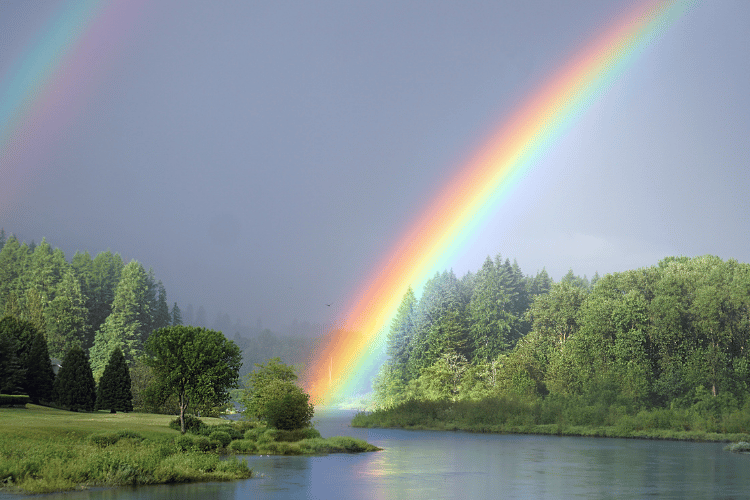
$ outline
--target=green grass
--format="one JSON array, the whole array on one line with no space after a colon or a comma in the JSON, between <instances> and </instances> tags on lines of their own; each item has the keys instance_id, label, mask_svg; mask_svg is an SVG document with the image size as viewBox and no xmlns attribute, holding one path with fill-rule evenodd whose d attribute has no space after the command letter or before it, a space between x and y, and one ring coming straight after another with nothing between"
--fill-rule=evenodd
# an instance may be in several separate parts
<instances>
[{"instance_id":1,"label":"green grass","mask_svg":"<svg viewBox=\"0 0 750 500\"><path fill-rule=\"evenodd\" d=\"M180 433L168 427L171 416L150 414L97 412L89 413L77 413L31 405L26 408L0 409L0 483L6 490L39 493L77 489L82 487L154 484L182 482L228 480L251 477L252 473L246 462L235 459L224 460L217 454L194 449L184 450L177 443ZM209 423L221 423L220 419L204 419Z\"/></svg>"},{"instance_id":2,"label":"green grass","mask_svg":"<svg viewBox=\"0 0 750 500\"><path fill-rule=\"evenodd\" d=\"M719 418L698 414L691 410L677 409L663 409L643 410L634 415L626 414L622 408L580 404L563 404L559 402L527 402L504 398L486 400L454 402L442 401L411 401L390 409L358 414L352 420L352 427L371 427L476 432L556 435L725 442L738 441L750 441L748 418L744 411L736 411Z\"/></svg>"}]
</instances>

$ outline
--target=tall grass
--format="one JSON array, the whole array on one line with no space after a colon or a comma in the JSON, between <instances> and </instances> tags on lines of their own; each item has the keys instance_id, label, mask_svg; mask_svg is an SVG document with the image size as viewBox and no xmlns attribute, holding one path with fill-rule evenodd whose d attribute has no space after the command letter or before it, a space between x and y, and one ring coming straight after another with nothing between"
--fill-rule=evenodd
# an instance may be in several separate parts
<instances>
[{"instance_id":1,"label":"tall grass","mask_svg":"<svg viewBox=\"0 0 750 500\"><path fill-rule=\"evenodd\" d=\"M444 430L460 430L480 432L546 434L708 441L750 441L750 409L746 408L719 415L709 414L690 408L657 408L635 412L616 405L592 404L575 397L551 397L544 399L524 399L508 397L497 397L476 401L410 401L389 409L382 409L369 413L359 413L352 419L352 426Z\"/></svg>"},{"instance_id":2,"label":"tall grass","mask_svg":"<svg viewBox=\"0 0 750 500\"><path fill-rule=\"evenodd\" d=\"M219 455L198 450L185 450L177 444L180 434L168 428L169 416L141 414L73 413L30 405L27 409L3 409L0 413L0 483L6 489L37 493L68 490L89 486L139 485L199 481L216 481L252 477L246 462L235 459L223 460Z\"/></svg>"}]
</instances>

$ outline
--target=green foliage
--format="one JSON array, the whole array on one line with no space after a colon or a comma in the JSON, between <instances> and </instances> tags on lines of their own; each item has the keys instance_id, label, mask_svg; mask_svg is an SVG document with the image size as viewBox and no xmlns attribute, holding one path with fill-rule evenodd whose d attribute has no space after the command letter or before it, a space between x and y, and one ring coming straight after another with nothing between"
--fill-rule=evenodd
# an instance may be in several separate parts
<instances>
[{"instance_id":1,"label":"green foliage","mask_svg":"<svg viewBox=\"0 0 750 500\"><path fill-rule=\"evenodd\" d=\"M65 407L73 411L83 410L88 411L93 411L96 398L96 388L88 357L79 347L73 347L66 355L54 383L53 396L58 405Z\"/></svg>"},{"instance_id":2,"label":"green foliage","mask_svg":"<svg viewBox=\"0 0 750 500\"><path fill-rule=\"evenodd\" d=\"M244 417L249 420L256 419L265 422L267 418L267 402L278 400L298 389L294 382L298 378L293 368L282 363L279 358L272 358L264 364L255 364L255 371L245 376L242 389L237 394L237 399L244 408L243 413Z\"/></svg>"},{"instance_id":3,"label":"green foliage","mask_svg":"<svg viewBox=\"0 0 750 500\"><path fill-rule=\"evenodd\" d=\"M296 386L292 385L289 392L288 392L278 399L271 399L266 402L265 414L268 425L277 429L289 431L308 427L314 415L314 407L309 401L309 396Z\"/></svg>"},{"instance_id":4,"label":"green foliage","mask_svg":"<svg viewBox=\"0 0 750 500\"><path fill-rule=\"evenodd\" d=\"M97 397L95 405L95 409L109 409L113 414L117 411L123 411L127 412L133 410L130 373L122 351L117 347L112 353L99 383L97 390Z\"/></svg>"},{"instance_id":5,"label":"green foliage","mask_svg":"<svg viewBox=\"0 0 750 500\"><path fill-rule=\"evenodd\" d=\"M192 326L173 326L156 330L148 340L147 347L151 357L147 360L154 373L158 393L164 396L173 395L177 397L180 410L180 417L183 421L182 432L186 431L184 424L185 412L190 408L198 409L225 404L229 401L229 389L237 386L241 357L239 348L231 341L227 340L220 332Z\"/></svg>"},{"instance_id":6,"label":"green foliage","mask_svg":"<svg viewBox=\"0 0 750 500\"><path fill-rule=\"evenodd\" d=\"M226 447L230 444L232 440L232 436L228 432L220 430L215 430L208 436L210 441L215 441L220 443L222 447Z\"/></svg>"},{"instance_id":7,"label":"green foliage","mask_svg":"<svg viewBox=\"0 0 750 500\"><path fill-rule=\"evenodd\" d=\"M184 431L196 434L200 434L203 429L207 427L200 418L190 414L186 414L183 418L184 419L176 418L169 423L169 428L180 431L184 427Z\"/></svg>"},{"instance_id":8,"label":"green foliage","mask_svg":"<svg viewBox=\"0 0 750 500\"><path fill-rule=\"evenodd\" d=\"M23 407L27 404L31 402L30 396L26 395L12 395L0 394L0 407L9 407L16 406Z\"/></svg>"}]
</instances>

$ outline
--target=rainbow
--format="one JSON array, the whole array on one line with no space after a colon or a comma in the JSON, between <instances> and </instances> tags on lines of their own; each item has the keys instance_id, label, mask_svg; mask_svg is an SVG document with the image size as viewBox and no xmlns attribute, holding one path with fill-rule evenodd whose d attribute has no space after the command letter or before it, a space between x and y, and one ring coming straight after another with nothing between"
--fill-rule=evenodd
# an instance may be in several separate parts
<instances>
[{"instance_id":1,"label":"rainbow","mask_svg":"<svg viewBox=\"0 0 750 500\"><path fill-rule=\"evenodd\" d=\"M16 54L0 76L0 179L0 214L12 206L16 198L22 196L25 183L47 163L45 145L51 143L63 127L69 127L95 90L119 46L130 37L135 19L143 13L144 0L66 0L57 4L34 37Z\"/></svg>"},{"instance_id":2,"label":"rainbow","mask_svg":"<svg viewBox=\"0 0 750 500\"><path fill-rule=\"evenodd\" d=\"M654 43L670 25L696 2L688 0L644 1L608 25L602 34L587 45L523 101L434 198L362 285L347 308L307 363L307 370L302 379L304 387L320 405L331 404L352 396L368 375L384 361L384 346L388 326L409 286L418 292L431 276L450 267L451 261L470 238L497 211L501 203L526 172L578 119L612 84L648 46Z\"/></svg>"}]
</instances>

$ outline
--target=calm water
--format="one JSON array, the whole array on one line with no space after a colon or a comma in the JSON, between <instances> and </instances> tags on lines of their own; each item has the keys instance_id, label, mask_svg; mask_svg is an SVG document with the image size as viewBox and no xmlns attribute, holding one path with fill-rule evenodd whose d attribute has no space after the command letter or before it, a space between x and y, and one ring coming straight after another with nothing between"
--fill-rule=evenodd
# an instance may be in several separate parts
<instances>
[{"instance_id":1,"label":"calm water","mask_svg":"<svg viewBox=\"0 0 750 500\"><path fill-rule=\"evenodd\" d=\"M117 500L209 498L230 500L241 499L359 499L520 498L750 498L750 456L723 451L724 444L508 435L488 435L418 431L352 429L347 426L352 414L330 413L316 416L316 426L324 436L349 435L362 438L385 449L381 452L353 455L334 455L319 457L247 457L250 464L261 477L235 482L95 490L43 496L44 499L98 499Z\"/></svg>"}]
</instances>

